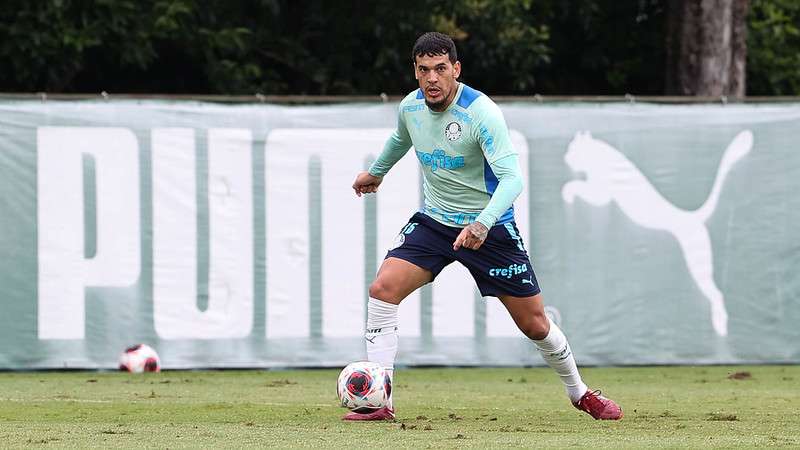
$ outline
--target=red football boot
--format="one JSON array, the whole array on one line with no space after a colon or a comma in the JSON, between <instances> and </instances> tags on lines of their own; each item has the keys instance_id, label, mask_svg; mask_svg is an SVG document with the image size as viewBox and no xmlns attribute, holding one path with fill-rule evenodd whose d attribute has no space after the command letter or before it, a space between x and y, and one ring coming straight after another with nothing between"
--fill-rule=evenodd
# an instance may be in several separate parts
<instances>
[{"instance_id":1,"label":"red football boot","mask_svg":"<svg viewBox=\"0 0 800 450\"><path fill-rule=\"evenodd\" d=\"M364 413L348 412L341 420L364 421L391 421L395 420L394 410L388 407L384 407L369 413Z\"/></svg>"},{"instance_id":2,"label":"red football boot","mask_svg":"<svg viewBox=\"0 0 800 450\"><path fill-rule=\"evenodd\" d=\"M589 414L595 419L606 420L620 420L623 416L623 412L620 406L610 399L602 396L599 390L592 391L588 390L577 402L573 404L576 408Z\"/></svg>"}]
</instances>

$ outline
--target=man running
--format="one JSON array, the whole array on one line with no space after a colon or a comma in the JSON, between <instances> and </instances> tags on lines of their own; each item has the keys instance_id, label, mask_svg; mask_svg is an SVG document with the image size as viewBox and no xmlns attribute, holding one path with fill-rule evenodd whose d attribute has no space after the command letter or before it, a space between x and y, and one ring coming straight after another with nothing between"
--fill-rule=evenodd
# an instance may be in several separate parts
<instances>
[{"instance_id":1,"label":"man running","mask_svg":"<svg viewBox=\"0 0 800 450\"><path fill-rule=\"evenodd\" d=\"M498 106L484 94L458 81L461 70L454 42L445 34L430 32L422 35L413 46L412 57L419 87L400 102L397 129L387 141L381 154L368 170L359 174L352 186L357 196L376 192L384 177L392 167L413 145L423 173L424 206L405 225L370 286L366 331L368 359L383 365L391 376L398 347L398 307L401 301L418 288L432 281L446 265L457 260L470 271L482 295L498 297L522 332L533 341L547 364L558 373L573 405L596 419L621 419L623 411L615 402L588 388L581 378L565 334L545 315L542 296L530 261L514 219L513 202L523 189L517 155L511 143L506 123ZM368 414L348 413L344 420L394 420L394 410L390 400L389 406Z\"/></svg>"}]
</instances>

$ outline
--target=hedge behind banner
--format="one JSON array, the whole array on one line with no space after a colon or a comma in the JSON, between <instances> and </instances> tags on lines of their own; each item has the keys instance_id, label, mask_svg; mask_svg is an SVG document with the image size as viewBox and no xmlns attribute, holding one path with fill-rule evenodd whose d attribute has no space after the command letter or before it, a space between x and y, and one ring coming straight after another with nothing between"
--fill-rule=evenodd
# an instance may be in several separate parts
<instances>
[{"instance_id":1,"label":"hedge behind banner","mask_svg":"<svg viewBox=\"0 0 800 450\"><path fill-rule=\"evenodd\" d=\"M0 369L113 368L123 348L139 341L157 348L165 368L339 366L365 357L363 339L368 287L387 249L421 202L420 176L413 150L386 176L378 194L357 199L351 188L354 177L376 158L396 122L397 104L349 104L322 106L224 105L201 102L123 101L100 102L0 102ZM517 220L543 291L548 314L565 330L580 365L756 363L800 363L800 226L800 104L696 105L501 103L521 162L526 188L516 203ZM495 298L481 298L467 270L455 263L401 304L399 365L540 365L541 358Z\"/></svg>"}]
</instances>

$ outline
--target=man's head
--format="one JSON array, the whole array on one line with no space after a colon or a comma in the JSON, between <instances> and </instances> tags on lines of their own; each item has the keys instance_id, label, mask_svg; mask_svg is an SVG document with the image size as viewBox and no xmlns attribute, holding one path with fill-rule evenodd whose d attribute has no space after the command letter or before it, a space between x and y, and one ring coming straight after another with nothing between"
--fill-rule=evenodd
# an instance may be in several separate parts
<instances>
[{"instance_id":1,"label":"man's head","mask_svg":"<svg viewBox=\"0 0 800 450\"><path fill-rule=\"evenodd\" d=\"M453 101L458 88L457 79L460 74L461 66L458 60L455 44L449 36L436 32L428 32L418 38L412 50L412 57L414 64L415 76L424 94L426 103L431 110L442 111Z\"/></svg>"}]
</instances>

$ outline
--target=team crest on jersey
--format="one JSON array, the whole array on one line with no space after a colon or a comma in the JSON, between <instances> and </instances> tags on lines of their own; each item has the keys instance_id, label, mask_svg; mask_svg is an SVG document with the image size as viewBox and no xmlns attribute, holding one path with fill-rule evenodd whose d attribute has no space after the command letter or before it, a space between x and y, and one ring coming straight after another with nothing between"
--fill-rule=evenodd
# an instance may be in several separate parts
<instances>
[{"instance_id":1,"label":"team crest on jersey","mask_svg":"<svg viewBox=\"0 0 800 450\"><path fill-rule=\"evenodd\" d=\"M445 136L449 141L453 141L458 140L461 136L462 132L462 128L459 123L454 121L448 124L445 129Z\"/></svg>"}]
</instances>

